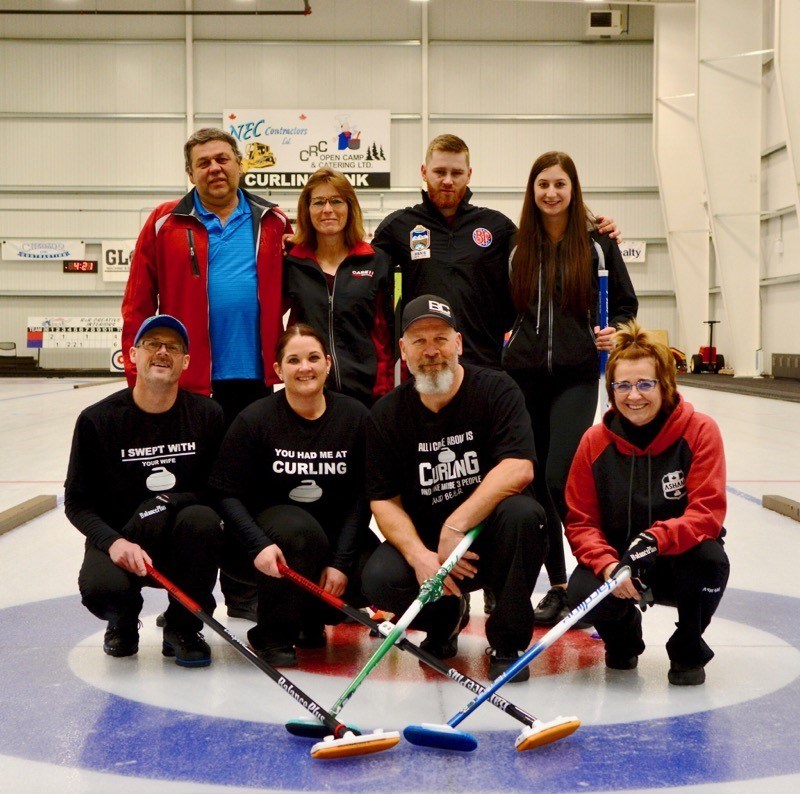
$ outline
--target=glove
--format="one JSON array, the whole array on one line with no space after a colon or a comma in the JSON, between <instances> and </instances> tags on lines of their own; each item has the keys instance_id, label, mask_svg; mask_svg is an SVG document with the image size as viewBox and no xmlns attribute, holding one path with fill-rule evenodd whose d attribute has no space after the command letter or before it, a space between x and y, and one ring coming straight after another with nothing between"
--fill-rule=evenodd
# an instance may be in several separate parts
<instances>
[{"instance_id":1,"label":"glove","mask_svg":"<svg viewBox=\"0 0 800 794\"><path fill-rule=\"evenodd\" d=\"M647 610L647 608L653 605L654 601L654 597L651 588L645 585L640 592L640 597L637 604L643 613Z\"/></svg>"},{"instance_id":2,"label":"glove","mask_svg":"<svg viewBox=\"0 0 800 794\"><path fill-rule=\"evenodd\" d=\"M631 578L644 581L647 573L655 562L658 552L657 542L653 536L645 531L636 536L622 557L619 566L615 569L614 574L621 568L627 565L631 570Z\"/></svg>"},{"instance_id":3,"label":"glove","mask_svg":"<svg viewBox=\"0 0 800 794\"><path fill-rule=\"evenodd\" d=\"M171 527L176 513L188 505L196 503L196 495L189 493L162 493L155 497L143 501L138 507L132 518L127 522L120 532L124 538L141 546L152 554L158 550L164 535Z\"/></svg>"}]
</instances>

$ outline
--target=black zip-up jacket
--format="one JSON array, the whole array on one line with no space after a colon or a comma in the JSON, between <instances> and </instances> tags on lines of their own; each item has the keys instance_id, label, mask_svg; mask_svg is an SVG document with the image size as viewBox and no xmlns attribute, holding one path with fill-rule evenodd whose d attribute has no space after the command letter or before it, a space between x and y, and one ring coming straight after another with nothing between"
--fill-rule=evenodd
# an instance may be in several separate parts
<instances>
[{"instance_id":1,"label":"black zip-up jacket","mask_svg":"<svg viewBox=\"0 0 800 794\"><path fill-rule=\"evenodd\" d=\"M313 251L303 246L294 246L285 258L284 290L291 312L290 322L302 322L311 325L324 337L332 359L331 371L327 384L332 390L346 394L369 406L394 387L394 345L393 274L389 256L363 241L355 245L337 270L331 290Z\"/></svg>"},{"instance_id":2,"label":"black zip-up jacket","mask_svg":"<svg viewBox=\"0 0 800 794\"><path fill-rule=\"evenodd\" d=\"M599 293L598 271L603 263L608 272L609 325L617 325L636 316L638 309L638 301L617 243L608 236L590 231L592 262L592 304L587 308L585 316L579 317L564 311L561 306L561 280L558 272L553 295L549 301L541 299L541 290L537 290L526 311L518 315L511 335L503 354L503 368L510 372L533 371L574 383L591 381L598 377L598 355L593 328L597 324Z\"/></svg>"},{"instance_id":3,"label":"black zip-up jacket","mask_svg":"<svg viewBox=\"0 0 800 794\"><path fill-rule=\"evenodd\" d=\"M472 193L468 190L458 209L451 225L434 205L426 192L422 190L422 203L392 213L383 220L375 232L373 244L388 253L395 267L402 272L402 305L422 294L434 294L446 299L454 311L458 327L463 337L463 362L499 369L504 336L513 323L514 311L509 289L508 260L516 232L516 226L501 212L469 204Z\"/></svg>"}]
</instances>

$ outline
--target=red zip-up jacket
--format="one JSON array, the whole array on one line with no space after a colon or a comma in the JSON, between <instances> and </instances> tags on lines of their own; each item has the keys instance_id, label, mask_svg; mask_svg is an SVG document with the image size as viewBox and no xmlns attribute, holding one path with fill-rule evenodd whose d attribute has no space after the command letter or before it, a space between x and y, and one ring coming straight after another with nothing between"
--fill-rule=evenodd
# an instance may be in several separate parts
<instances>
[{"instance_id":1,"label":"red zip-up jacket","mask_svg":"<svg viewBox=\"0 0 800 794\"><path fill-rule=\"evenodd\" d=\"M617 413L612 409L605 413L602 423L589 428L584 435L572 463L566 489L568 511L565 532L577 562L592 570L600 579L607 565L617 562L635 536L645 530L655 537L660 555L678 555L706 540L721 537L726 510L726 475L723 445L719 428L711 417L697 412L682 398L656 437L644 451L638 448L612 430Z\"/></svg>"},{"instance_id":2,"label":"red zip-up jacket","mask_svg":"<svg viewBox=\"0 0 800 794\"><path fill-rule=\"evenodd\" d=\"M208 280L208 232L195 212L194 189L180 199L159 205L150 215L140 233L135 248L121 310L123 319L122 346L128 383L132 386L136 379L136 371L128 355L136 333L144 319L157 313L173 315L183 322L188 331L190 343L190 364L179 381L182 388L209 396L211 391L211 347L209 327ZM277 341L282 331L282 236L292 231L289 221L277 206L243 189L253 217L260 316L260 338L266 385L279 382L272 365Z\"/></svg>"}]
</instances>

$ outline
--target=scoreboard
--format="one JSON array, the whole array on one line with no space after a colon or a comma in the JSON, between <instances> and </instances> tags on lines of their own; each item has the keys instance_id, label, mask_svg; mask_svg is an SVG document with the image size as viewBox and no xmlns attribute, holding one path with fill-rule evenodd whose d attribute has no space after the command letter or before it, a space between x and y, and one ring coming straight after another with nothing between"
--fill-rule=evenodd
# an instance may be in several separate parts
<instances>
[{"instance_id":1,"label":"scoreboard","mask_svg":"<svg viewBox=\"0 0 800 794\"><path fill-rule=\"evenodd\" d=\"M27 347L43 349L97 349L118 350L121 346L122 319L118 317L29 317L27 321Z\"/></svg>"}]
</instances>

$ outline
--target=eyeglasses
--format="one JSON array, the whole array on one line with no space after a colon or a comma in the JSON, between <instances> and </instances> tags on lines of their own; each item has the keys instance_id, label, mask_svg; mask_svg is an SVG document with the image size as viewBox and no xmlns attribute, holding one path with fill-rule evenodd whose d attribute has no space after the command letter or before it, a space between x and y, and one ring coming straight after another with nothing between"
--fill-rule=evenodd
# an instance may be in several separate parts
<instances>
[{"instance_id":1,"label":"eyeglasses","mask_svg":"<svg viewBox=\"0 0 800 794\"><path fill-rule=\"evenodd\" d=\"M658 385L659 381L655 379L641 379L633 384L627 381L612 382L611 386L614 391L624 394L630 393L634 387L641 394L646 394L654 390Z\"/></svg>"},{"instance_id":2,"label":"eyeglasses","mask_svg":"<svg viewBox=\"0 0 800 794\"><path fill-rule=\"evenodd\" d=\"M155 354L160 350L162 346L166 349L169 354L174 355L180 355L184 353L184 348L181 344L163 342L151 339L143 340L138 346L145 349L148 353Z\"/></svg>"},{"instance_id":3,"label":"eyeglasses","mask_svg":"<svg viewBox=\"0 0 800 794\"><path fill-rule=\"evenodd\" d=\"M323 209L329 203L332 209L339 209L346 203L343 199L336 197L331 198L319 198L310 201L310 206L317 209Z\"/></svg>"}]
</instances>

